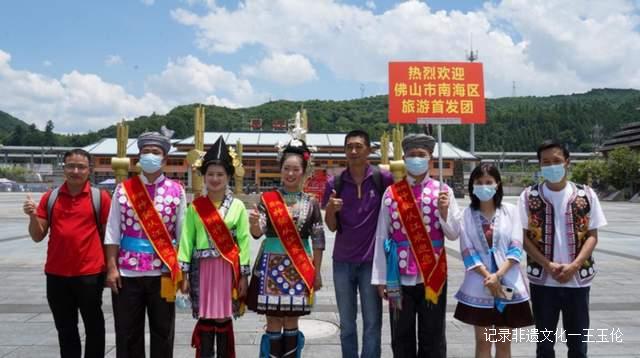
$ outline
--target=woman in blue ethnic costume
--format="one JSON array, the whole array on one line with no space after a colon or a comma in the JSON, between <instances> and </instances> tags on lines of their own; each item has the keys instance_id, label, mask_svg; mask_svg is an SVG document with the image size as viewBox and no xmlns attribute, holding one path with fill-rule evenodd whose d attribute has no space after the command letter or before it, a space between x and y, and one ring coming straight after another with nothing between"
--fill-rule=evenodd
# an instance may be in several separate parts
<instances>
[{"instance_id":1,"label":"woman in blue ethnic costume","mask_svg":"<svg viewBox=\"0 0 640 358\"><path fill-rule=\"evenodd\" d=\"M514 205L502 202L503 192L500 174L497 168L490 164L483 164L473 170L470 176L468 187L471 198L471 205L463 211L460 247L465 269L464 281L455 296L459 300L454 316L458 320L474 326L476 343L475 347L476 357L491 357L492 343L496 345L496 357L511 357L511 339L501 339L495 333L504 329L520 328L534 324L529 302L529 294L524 276L520 268L520 263L523 258L523 232L518 213Z\"/></svg>"},{"instance_id":2,"label":"woman in blue ethnic costume","mask_svg":"<svg viewBox=\"0 0 640 358\"><path fill-rule=\"evenodd\" d=\"M267 321L266 333L262 338L259 357L300 357L304 342L304 336L298 329L298 318L311 312L313 304L313 291L319 290L322 285L320 269L325 243L322 218L319 203L314 197L301 191L302 181L310 159L310 151L303 140L293 139L282 151L280 160L282 187L278 190L262 194L260 203L250 215L251 234L256 239L265 236L259 255L257 256L247 298L247 306L255 312L266 315Z\"/></svg>"},{"instance_id":3,"label":"woman in blue ethnic costume","mask_svg":"<svg viewBox=\"0 0 640 358\"><path fill-rule=\"evenodd\" d=\"M178 257L185 278L182 282L181 292L190 294L194 319L198 319L192 338L192 345L196 350L196 358L214 358L214 344L216 356L220 358L235 358L235 349L232 316L237 317L243 314L244 307L241 303L247 292L247 278L250 273L249 234L248 216L243 202L234 197L228 187L229 179L234 175L235 170L229 150L221 136L205 155L199 168L204 178L208 195L196 198L187 210L182 229Z\"/></svg>"}]
</instances>

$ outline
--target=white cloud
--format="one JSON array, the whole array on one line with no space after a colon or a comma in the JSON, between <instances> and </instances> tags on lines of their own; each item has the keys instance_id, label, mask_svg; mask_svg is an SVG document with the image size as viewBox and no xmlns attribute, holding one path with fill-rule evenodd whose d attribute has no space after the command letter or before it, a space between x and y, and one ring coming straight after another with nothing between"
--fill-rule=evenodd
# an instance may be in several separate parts
<instances>
[{"instance_id":1,"label":"white cloud","mask_svg":"<svg viewBox=\"0 0 640 358\"><path fill-rule=\"evenodd\" d=\"M214 8L216 5L216 4L215 0L180 0L190 6L200 5L201 4L205 6L210 8Z\"/></svg>"},{"instance_id":2,"label":"white cloud","mask_svg":"<svg viewBox=\"0 0 640 358\"><path fill-rule=\"evenodd\" d=\"M596 0L554 0L533 2L522 0L506 0L496 4L489 2L481 9L464 13L459 11L432 11L426 2L414 1L401 2L383 13L376 14L370 9L332 0L319 1L315 0L247 0L235 8L214 7L204 13L179 8L171 12L175 20L196 30L196 45L212 53L234 53L242 48L257 45L268 53L295 53L330 69L337 78L357 81L385 83L387 76L387 62L393 60L435 60L464 61L469 45L469 35L473 32L474 46L480 51L480 61L484 63L486 91L499 96L510 95L512 82L516 80L519 95L543 95L587 90L594 87L640 87L640 67L636 66L640 53L639 19L637 9L631 0L600 1Z\"/></svg>"},{"instance_id":3,"label":"white cloud","mask_svg":"<svg viewBox=\"0 0 640 358\"><path fill-rule=\"evenodd\" d=\"M187 103L203 101L213 104L223 104L229 107L235 107L257 103L257 96L248 80L239 78L232 72L226 70L219 66L206 64L193 56L189 55L169 62L163 72L157 75L150 76L146 82L147 91L155 93L164 98L170 98L173 103ZM220 93L227 96L223 99L219 98Z\"/></svg>"},{"instance_id":4,"label":"white cloud","mask_svg":"<svg viewBox=\"0 0 640 358\"><path fill-rule=\"evenodd\" d=\"M537 72L562 76L557 80L569 79L573 76L589 87L599 83L623 86L639 86L638 81L630 82L628 75L639 74L636 58L640 53L640 35L637 30L640 18L629 1L615 0L605 2L597 1L563 1L555 0L537 4L523 1L508 1L496 6L487 6L488 14L491 19L508 20L524 40L526 47L523 52L527 59Z\"/></svg>"},{"instance_id":5,"label":"white cloud","mask_svg":"<svg viewBox=\"0 0 640 358\"><path fill-rule=\"evenodd\" d=\"M42 65L45 67L50 67L54 64L49 60L44 60L46 61L43 61Z\"/></svg>"},{"instance_id":6,"label":"white cloud","mask_svg":"<svg viewBox=\"0 0 640 358\"><path fill-rule=\"evenodd\" d=\"M11 54L0 50L0 109L9 113L29 123L35 123L40 128L44 128L46 121L53 120L57 132L76 133L103 128L118 121L124 117L128 118L155 113L164 113L177 105L198 102L235 107L241 105L256 104L259 98L247 80L241 79L234 74L217 66L204 64L193 56L187 56L168 63L164 71L147 79L145 93L140 96L129 94L122 86L105 81L97 75L72 71L63 75L58 79L27 71L11 68Z\"/></svg>"},{"instance_id":7,"label":"white cloud","mask_svg":"<svg viewBox=\"0 0 640 358\"><path fill-rule=\"evenodd\" d=\"M373 10L376 9L376 5L374 1L366 1L365 6L369 9Z\"/></svg>"},{"instance_id":8,"label":"white cloud","mask_svg":"<svg viewBox=\"0 0 640 358\"><path fill-rule=\"evenodd\" d=\"M109 123L113 123L120 118L148 114L154 111L164 111L168 109L158 97L152 94L146 94L141 97L136 97L127 93L121 86L105 82L98 76L91 74L84 74L74 71L63 75L59 80L35 73L13 69L10 65L11 56L0 49L0 108L9 113L29 123L35 123L42 129L47 120L53 120L56 131L65 132L80 132L104 127Z\"/></svg>"},{"instance_id":9,"label":"white cloud","mask_svg":"<svg viewBox=\"0 0 640 358\"><path fill-rule=\"evenodd\" d=\"M110 66L119 65L123 63L121 56L117 55L110 55L106 57L105 62L104 60L105 65Z\"/></svg>"},{"instance_id":10,"label":"white cloud","mask_svg":"<svg viewBox=\"0 0 640 358\"><path fill-rule=\"evenodd\" d=\"M248 66L244 66L241 73L246 76L260 78L284 85L296 85L316 79L318 78L316 72L310 61L304 56L297 54L272 53L270 56L263 59L255 65Z\"/></svg>"},{"instance_id":11,"label":"white cloud","mask_svg":"<svg viewBox=\"0 0 640 358\"><path fill-rule=\"evenodd\" d=\"M152 6L155 2L155 0L140 0L144 5L148 6Z\"/></svg>"}]
</instances>

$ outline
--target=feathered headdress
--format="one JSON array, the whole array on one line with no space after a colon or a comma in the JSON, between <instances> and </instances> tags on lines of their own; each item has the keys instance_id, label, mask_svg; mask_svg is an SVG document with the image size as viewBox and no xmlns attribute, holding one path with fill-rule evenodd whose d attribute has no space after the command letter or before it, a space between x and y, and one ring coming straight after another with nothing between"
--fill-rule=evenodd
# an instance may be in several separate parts
<instances>
[{"instance_id":1,"label":"feathered headdress","mask_svg":"<svg viewBox=\"0 0 640 358\"><path fill-rule=\"evenodd\" d=\"M281 161L285 153L292 153L301 155L306 163L311 160L311 153L317 151L317 148L311 146L307 146L306 142L302 138L307 131L301 127L300 118L300 112L297 112L294 126L287 131L290 137L290 141L281 141L276 146L278 149L278 161Z\"/></svg>"}]
</instances>

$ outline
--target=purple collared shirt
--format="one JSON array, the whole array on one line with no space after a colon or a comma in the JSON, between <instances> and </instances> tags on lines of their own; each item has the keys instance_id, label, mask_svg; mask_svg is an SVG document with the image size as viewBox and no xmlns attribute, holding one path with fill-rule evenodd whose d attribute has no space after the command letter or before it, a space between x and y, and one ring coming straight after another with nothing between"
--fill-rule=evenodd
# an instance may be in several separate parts
<instances>
[{"instance_id":1,"label":"purple collared shirt","mask_svg":"<svg viewBox=\"0 0 640 358\"><path fill-rule=\"evenodd\" d=\"M382 187L380 191L376 188L373 178L373 170L370 164L366 171L365 178L361 186L361 198L358 197L358 189L348 170L344 170L340 175L342 176L341 192L339 196L343 201L343 206L339 214L341 232L337 232L334 246L333 259L340 262L359 263L372 262L374 253L376 228L383 191L394 182L391 172L380 170ZM328 203L329 197L334 187L334 178L330 178L327 182L322 203L323 208Z\"/></svg>"}]
</instances>

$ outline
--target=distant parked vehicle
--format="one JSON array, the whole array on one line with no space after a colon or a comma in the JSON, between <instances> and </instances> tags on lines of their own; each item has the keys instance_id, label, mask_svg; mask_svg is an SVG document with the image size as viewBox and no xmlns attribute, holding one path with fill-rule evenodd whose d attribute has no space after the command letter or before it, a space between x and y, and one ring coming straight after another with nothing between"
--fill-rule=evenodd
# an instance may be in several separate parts
<instances>
[{"instance_id":1,"label":"distant parked vehicle","mask_svg":"<svg viewBox=\"0 0 640 358\"><path fill-rule=\"evenodd\" d=\"M14 181L4 178L0 178L0 192L10 192L15 191L13 186L18 184Z\"/></svg>"}]
</instances>

